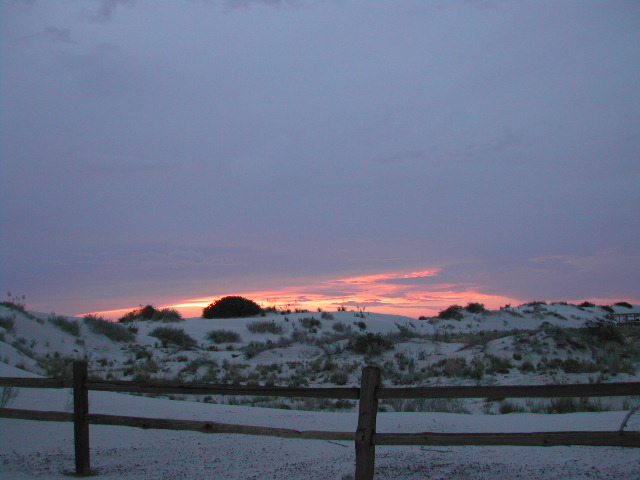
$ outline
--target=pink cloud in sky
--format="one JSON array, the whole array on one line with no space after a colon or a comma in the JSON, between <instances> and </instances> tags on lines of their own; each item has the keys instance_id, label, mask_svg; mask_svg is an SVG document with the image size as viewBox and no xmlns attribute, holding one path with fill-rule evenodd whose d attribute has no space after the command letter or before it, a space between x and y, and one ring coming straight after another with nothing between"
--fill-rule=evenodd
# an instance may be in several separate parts
<instances>
[{"instance_id":1,"label":"pink cloud in sky","mask_svg":"<svg viewBox=\"0 0 640 480\"><path fill-rule=\"evenodd\" d=\"M270 290L261 290L241 292L228 292L215 296L199 297L173 303L165 306L177 309L186 317L196 317L201 315L202 308L226 295L240 295L255 301L264 307L275 307L279 309L298 309L334 311L343 306L349 310L362 308L370 312L405 315L414 317L435 315L441 310L452 304L465 304L469 302L482 302L489 308L496 308L507 303L519 303L518 299L482 293L479 285L460 283L437 283L437 269L409 272L390 272L325 280ZM111 318L116 318L135 307L95 313ZM433 281L423 285L419 280L426 277L433 277ZM391 283L400 280L404 283ZM418 281L414 284L410 284L414 280Z\"/></svg>"}]
</instances>

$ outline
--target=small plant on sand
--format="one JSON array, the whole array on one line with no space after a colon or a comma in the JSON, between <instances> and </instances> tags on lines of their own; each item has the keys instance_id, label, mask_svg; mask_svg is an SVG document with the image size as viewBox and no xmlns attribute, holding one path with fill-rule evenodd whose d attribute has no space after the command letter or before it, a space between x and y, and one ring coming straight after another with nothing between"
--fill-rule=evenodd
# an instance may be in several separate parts
<instances>
[{"instance_id":1,"label":"small plant on sand","mask_svg":"<svg viewBox=\"0 0 640 480\"><path fill-rule=\"evenodd\" d=\"M9 406L17 397L19 393L19 389L15 387L11 386L7 386L0 389L0 408L4 408Z\"/></svg>"},{"instance_id":2,"label":"small plant on sand","mask_svg":"<svg viewBox=\"0 0 640 480\"><path fill-rule=\"evenodd\" d=\"M321 321L313 317L305 317L298 320L302 327L306 328L307 329L312 333L318 332L317 331L317 329L322 327Z\"/></svg>"},{"instance_id":3,"label":"small plant on sand","mask_svg":"<svg viewBox=\"0 0 640 480\"><path fill-rule=\"evenodd\" d=\"M388 350L392 350L394 346L393 343L384 338L379 334L368 333L364 335L358 335L349 341L348 348L355 353L367 355L376 355Z\"/></svg>"},{"instance_id":4,"label":"small plant on sand","mask_svg":"<svg viewBox=\"0 0 640 480\"><path fill-rule=\"evenodd\" d=\"M15 322L13 318L6 317L2 317L1 319L0 317L0 327L5 329L7 332L12 333L15 331Z\"/></svg>"},{"instance_id":5,"label":"small plant on sand","mask_svg":"<svg viewBox=\"0 0 640 480\"><path fill-rule=\"evenodd\" d=\"M197 342L182 329L169 327L158 327L148 334L159 339L165 347L170 345L188 349L196 345Z\"/></svg>"},{"instance_id":6,"label":"small plant on sand","mask_svg":"<svg viewBox=\"0 0 640 480\"><path fill-rule=\"evenodd\" d=\"M131 342L135 341L135 334L121 324L109 321L94 315L85 315L83 319L84 322L93 333L106 336L106 337L115 342Z\"/></svg>"},{"instance_id":7,"label":"small plant on sand","mask_svg":"<svg viewBox=\"0 0 640 480\"><path fill-rule=\"evenodd\" d=\"M367 324L363 321L356 321L358 322L354 322L354 326L355 325L362 331L366 330L367 328Z\"/></svg>"},{"instance_id":8,"label":"small plant on sand","mask_svg":"<svg viewBox=\"0 0 640 480\"><path fill-rule=\"evenodd\" d=\"M264 320L266 321L257 321L251 322L247 324L247 329L252 333L265 333L280 334L284 331L283 325L272 320L270 321Z\"/></svg>"},{"instance_id":9,"label":"small plant on sand","mask_svg":"<svg viewBox=\"0 0 640 480\"><path fill-rule=\"evenodd\" d=\"M19 311L23 313L26 313L25 295L20 296L14 295L10 292L7 292L7 299L1 302L0 301L0 305L7 307L11 309Z\"/></svg>"},{"instance_id":10,"label":"small plant on sand","mask_svg":"<svg viewBox=\"0 0 640 480\"><path fill-rule=\"evenodd\" d=\"M78 322L74 320L68 320L67 318L60 316L54 316L49 318L49 322L58 328L74 336L78 337L80 334L80 326Z\"/></svg>"},{"instance_id":11,"label":"small plant on sand","mask_svg":"<svg viewBox=\"0 0 640 480\"><path fill-rule=\"evenodd\" d=\"M207 333L206 338L214 343L218 344L225 343L234 343L241 342L241 336L237 332L230 330L218 329L220 330L212 330Z\"/></svg>"}]
</instances>

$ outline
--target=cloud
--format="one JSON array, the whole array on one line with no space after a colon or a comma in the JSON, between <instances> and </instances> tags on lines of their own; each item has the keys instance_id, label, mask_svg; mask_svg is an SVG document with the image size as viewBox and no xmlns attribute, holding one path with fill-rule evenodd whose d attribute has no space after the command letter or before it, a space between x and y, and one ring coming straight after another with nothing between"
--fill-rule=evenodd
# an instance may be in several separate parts
<instances>
[{"instance_id":1,"label":"cloud","mask_svg":"<svg viewBox=\"0 0 640 480\"><path fill-rule=\"evenodd\" d=\"M222 0L219 2L212 0L189 0L193 3L199 3L207 5L211 5L215 3L219 3L228 11L242 9L247 9L257 5L278 9L288 9L312 6L319 3L323 3L327 0ZM118 9L124 6L133 7L138 0L100 0L100 5L87 15L91 20L99 22L108 22L113 20Z\"/></svg>"},{"instance_id":2,"label":"cloud","mask_svg":"<svg viewBox=\"0 0 640 480\"><path fill-rule=\"evenodd\" d=\"M225 9L230 10L243 9L250 8L257 5L280 9L289 9L313 6L321 3L325 3L327 0L224 0L223 5Z\"/></svg>"},{"instance_id":3,"label":"cloud","mask_svg":"<svg viewBox=\"0 0 640 480\"><path fill-rule=\"evenodd\" d=\"M79 53L63 52L59 57L59 62L67 72L75 76L78 85L84 93L91 96L107 97L119 96L139 90L145 77L133 64L125 54L122 48L112 44L104 43L94 47L87 52Z\"/></svg>"},{"instance_id":4,"label":"cloud","mask_svg":"<svg viewBox=\"0 0 640 480\"><path fill-rule=\"evenodd\" d=\"M142 174L151 174L183 170L186 166L177 162L165 161L157 159L147 159L135 156L119 155L105 155L103 156L97 156L83 161L82 169L89 174L94 175L128 176Z\"/></svg>"},{"instance_id":5,"label":"cloud","mask_svg":"<svg viewBox=\"0 0 640 480\"><path fill-rule=\"evenodd\" d=\"M410 150L407 151L389 155L377 157L373 159L373 163L388 164L392 164L408 162L422 162L434 160L434 155L429 153L425 150Z\"/></svg>"},{"instance_id":6,"label":"cloud","mask_svg":"<svg viewBox=\"0 0 640 480\"><path fill-rule=\"evenodd\" d=\"M90 14L90 19L100 22L106 22L112 20L118 8L122 6L133 6L136 0L100 0L100 6L94 12Z\"/></svg>"},{"instance_id":7,"label":"cloud","mask_svg":"<svg viewBox=\"0 0 640 480\"><path fill-rule=\"evenodd\" d=\"M40 35L44 38L53 43L78 44L73 38L69 29L66 28L48 27L42 31Z\"/></svg>"}]
</instances>

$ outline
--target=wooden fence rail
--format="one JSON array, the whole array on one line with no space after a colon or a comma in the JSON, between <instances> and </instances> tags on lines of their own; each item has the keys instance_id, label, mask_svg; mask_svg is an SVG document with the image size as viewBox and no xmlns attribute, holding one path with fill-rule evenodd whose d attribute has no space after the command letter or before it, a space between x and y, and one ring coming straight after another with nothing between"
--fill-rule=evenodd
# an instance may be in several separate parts
<instances>
[{"instance_id":1,"label":"wooden fence rail","mask_svg":"<svg viewBox=\"0 0 640 480\"><path fill-rule=\"evenodd\" d=\"M572 385L415 387L391 388L381 387L380 370L376 367L364 367L360 387L324 388L312 388L199 384L183 384L164 382L141 382L88 380L87 362L76 361L73 368L73 379L35 379L0 377L0 386L26 388L74 388L74 413L50 412L18 409L0 408L0 417L41 421L74 422L74 434L76 474L90 475L89 425L111 425L153 429L187 430L208 433L242 434L304 439L354 441L356 456L356 480L372 480L374 475L376 446L397 445L465 446L547 446L568 445L640 447L640 432L612 431L543 432L523 433L376 433L378 401L382 399L405 398L492 398L588 397L640 395L640 382ZM359 400L357 432L305 431L282 428L248 426L205 421L183 420L93 414L89 412L88 394L89 390L138 393L243 395L351 399Z\"/></svg>"}]
</instances>

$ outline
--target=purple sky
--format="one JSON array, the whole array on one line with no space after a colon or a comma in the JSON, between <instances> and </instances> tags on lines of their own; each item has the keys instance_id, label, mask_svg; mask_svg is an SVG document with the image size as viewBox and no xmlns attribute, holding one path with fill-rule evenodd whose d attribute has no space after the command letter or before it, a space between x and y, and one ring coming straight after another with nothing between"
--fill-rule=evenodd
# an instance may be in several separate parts
<instances>
[{"instance_id":1,"label":"purple sky","mask_svg":"<svg viewBox=\"0 0 640 480\"><path fill-rule=\"evenodd\" d=\"M227 294L259 292L276 302L312 299L366 305L369 310L430 314L449 304L478 299L490 305L509 300L640 300L640 1L375 0L5 0L0 5L1 26L2 246L0 289L26 295L30 309L70 314L134 307L143 304L168 305Z\"/></svg>"}]
</instances>

